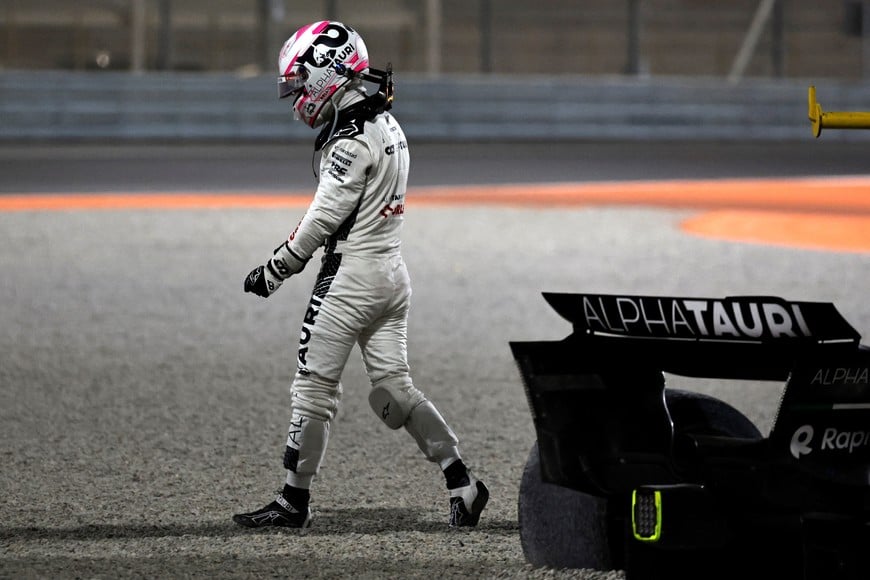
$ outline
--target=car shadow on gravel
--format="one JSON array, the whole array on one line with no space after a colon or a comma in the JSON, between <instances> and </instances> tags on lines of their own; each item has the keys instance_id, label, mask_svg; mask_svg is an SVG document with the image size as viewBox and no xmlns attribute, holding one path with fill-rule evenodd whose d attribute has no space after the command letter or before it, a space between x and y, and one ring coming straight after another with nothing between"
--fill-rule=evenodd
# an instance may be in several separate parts
<instances>
[{"instance_id":1,"label":"car shadow on gravel","mask_svg":"<svg viewBox=\"0 0 870 580\"><path fill-rule=\"evenodd\" d=\"M500 519L485 520L485 515L477 528L450 529L445 522L428 519L430 513L421 517L420 509L377 507L353 508L315 510L310 535L373 534L403 532L431 533L436 534L447 532L465 533L477 530L490 534L509 535L518 533L519 527L516 521ZM0 540L73 540L128 539L193 536L210 537L230 537L247 533L285 533L289 531L282 528L266 528L258 531L233 524L228 513L226 519L194 524L173 523L163 524L86 524L68 527L51 527L25 526L0 528Z\"/></svg>"}]
</instances>

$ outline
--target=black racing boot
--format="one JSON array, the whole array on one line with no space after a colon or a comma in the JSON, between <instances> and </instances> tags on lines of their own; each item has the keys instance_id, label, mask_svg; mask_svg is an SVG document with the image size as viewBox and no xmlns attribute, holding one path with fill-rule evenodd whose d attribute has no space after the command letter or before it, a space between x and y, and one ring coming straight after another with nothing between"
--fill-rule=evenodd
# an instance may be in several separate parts
<instances>
[{"instance_id":1,"label":"black racing boot","mask_svg":"<svg viewBox=\"0 0 870 580\"><path fill-rule=\"evenodd\" d=\"M300 508L295 507L286 499L283 494L279 494L273 502L258 510L248 513L233 515L233 521L240 525L252 528L277 527L299 528L304 535L311 525L311 514L307 504Z\"/></svg>"},{"instance_id":2,"label":"black racing boot","mask_svg":"<svg viewBox=\"0 0 870 580\"><path fill-rule=\"evenodd\" d=\"M489 497L488 488L469 471L465 467L460 459L452 464L445 470L450 500L449 527L473 527L478 524L480 516L488 501Z\"/></svg>"}]
</instances>

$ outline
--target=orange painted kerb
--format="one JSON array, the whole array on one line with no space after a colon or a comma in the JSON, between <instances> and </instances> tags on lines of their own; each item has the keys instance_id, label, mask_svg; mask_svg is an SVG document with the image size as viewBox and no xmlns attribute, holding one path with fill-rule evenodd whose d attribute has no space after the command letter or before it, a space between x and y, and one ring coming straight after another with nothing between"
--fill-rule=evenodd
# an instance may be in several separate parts
<instances>
[{"instance_id":1,"label":"orange painted kerb","mask_svg":"<svg viewBox=\"0 0 870 580\"><path fill-rule=\"evenodd\" d=\"M794 247L806 249L820 249L844 252L870 252L870 216L862 215L815 214L742 210L717 210L696 215L684 221L680 226L683 231L704 237Z\"/></svg>"},{"instance_id":2,"label":"orange painted kerb","mask_svg":"<svg viewBox=\"0 0 870 580\"><path fill-rule=\"evenodd\" d=\"M708 209L713 208L743 208L832 212L861 212L870 214L870 177L848 177L776 179L739 179L606 182L522 185L516 184L507 185L424 188L414 189L414 202L445 203L540 205L640 205Z\"/></svg>"},{"instance_id":3,"label":"orange painted kerb","mask_svg":"<svg viewBox=\"0 0 870 580\"><path fill-rule=\"evenodd\" d=\"M646 181L423 187L409 187L408 203L423 205L489 204L504 205L643 205L705 209L714 208L745 208L852 213L870 213L870 177L858 177ZM194 192L115 193L0 194L0 211L68 210L85 209L148 209L303 207L310 202L311 192L275 192L226 193Z\"/></svg>"},{"instance_id":4,"label":"orange painted kerb","mask_svg":"<svg viewBox=\"0 0 870 580\"><path fill-rule=\"evenodd\" d=\"M86 210L149 209L162 210L222 208L257 208L306 207L310 199L285 194L280 195L189 193L117 193L95 194L72 193L66 194L30 194L0 195L0 211L53 211Z\"/></svg>"},{"instance_id":5,"label":"orange painted kerb","mask_svg":"<svg viewBox=\"0 0 870 580\"><path fill-rule=\"evenodd\" d=\"M870 252L870 176L849 177L648 181L425 187L409 187L407 206L482 205L536 206L624 205L716 210L691 217L682 224L683 230L696 235L726 239L843 251ZM172 209L305 208L311 200L311 192L242 192L238 193L160 192L156 193L52 194L0 194L0 211L103 210L129 209L168 210Z\"/></svg>"}]
</instances>

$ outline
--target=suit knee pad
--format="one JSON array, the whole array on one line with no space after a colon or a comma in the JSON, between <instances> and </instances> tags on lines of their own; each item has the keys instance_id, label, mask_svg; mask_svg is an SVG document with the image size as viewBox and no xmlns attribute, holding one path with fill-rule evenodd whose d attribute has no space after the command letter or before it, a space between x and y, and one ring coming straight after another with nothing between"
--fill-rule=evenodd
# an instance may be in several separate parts
<instances>
[{"instance_id":1,"label":"suit knee pad","mask_svg":"<svg viewBox=\"0 0 870 580\"><path fill-rule=\"evenodd\" d=\"M409 377L405 375L400 377L389 377L379 381L373 385L368 398L371 408L390 429L398 429L405 425L412 410L426 400L422 393L414 387Z\"/></svg>"}]
</instances>

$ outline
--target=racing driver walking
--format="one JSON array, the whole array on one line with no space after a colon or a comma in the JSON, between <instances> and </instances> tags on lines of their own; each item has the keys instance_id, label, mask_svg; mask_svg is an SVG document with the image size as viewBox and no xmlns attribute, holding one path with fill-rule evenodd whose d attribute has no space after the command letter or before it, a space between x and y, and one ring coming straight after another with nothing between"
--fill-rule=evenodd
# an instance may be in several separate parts
<instances>
[{"instance_id":1,"label":"racing driver walking","mask_svg":"<svg viewBox=\"0 0 870 580\"><path fill-rule=\"evenodd\" d=\"M412 384L407 357L406 334L411 291L409 276L399 248L410 156L404 133L389 111L392 103L392 73L369 68L367 48L358 32L338 21L320 21L302 27L288 39L279 53L279 97L292 99L296 118L319 131L314 150L322 152L315 196L297 227L265 263L251 271L244 283L244 290L265 298L275 292L287 278L300 272L318 248L324 247L320 268L302 325L295 376L291 387L290 424L283 461L287 479L278 497L260 510L232 516L236 523L249 527L280 526L305 529L311 526L310 489L327 448L330 424L337 412L341 390L340 378L353 346L358 344L371 387L368 399L375 414L391 429L405 428L428 460L438 464L446 480L450 504L449 525L453 527L476 526L489 497L488 488L469 471L461 459L457 437L431 401ZM363 81L379 83L378 93L369 95Z\"/></svg>"}]
</instances>

